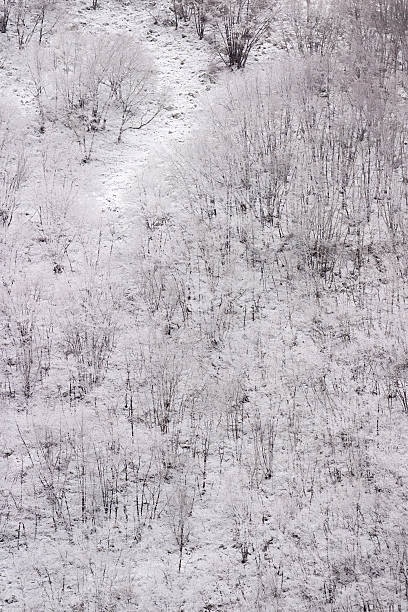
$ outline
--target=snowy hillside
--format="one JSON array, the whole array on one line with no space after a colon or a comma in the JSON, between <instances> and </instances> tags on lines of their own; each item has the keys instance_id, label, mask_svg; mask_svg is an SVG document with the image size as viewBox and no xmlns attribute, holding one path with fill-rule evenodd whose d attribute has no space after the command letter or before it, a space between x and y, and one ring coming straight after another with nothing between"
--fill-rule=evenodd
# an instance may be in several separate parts
<instances>
[{"instance_id":1,"label":"snowy hillside","mask_svg":"<svg viewBox=\"0 0 408 612\"><path fill-rule=\"evenodd\" d=\"M1 0L0 15L0 611L51 612L395 612L408 610L408 314L408 125L408 0L141 0Z\"/></svg>"}]
</instances>

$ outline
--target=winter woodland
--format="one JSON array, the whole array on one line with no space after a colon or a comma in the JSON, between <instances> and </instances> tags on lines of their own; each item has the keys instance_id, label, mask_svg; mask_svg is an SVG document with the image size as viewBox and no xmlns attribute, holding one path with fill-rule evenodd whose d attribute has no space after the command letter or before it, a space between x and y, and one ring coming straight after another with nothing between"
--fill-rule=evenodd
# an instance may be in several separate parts
<instances>
[{"instance_id":1,"label":"winter woodland","mask_svg":"<svg viewBox=\"0 0 408 612\"><path fill-rule=\"evenodd\" d=\"M0 612L408 612L408 0L0 0Z\"/></svg>"}]
</instances>

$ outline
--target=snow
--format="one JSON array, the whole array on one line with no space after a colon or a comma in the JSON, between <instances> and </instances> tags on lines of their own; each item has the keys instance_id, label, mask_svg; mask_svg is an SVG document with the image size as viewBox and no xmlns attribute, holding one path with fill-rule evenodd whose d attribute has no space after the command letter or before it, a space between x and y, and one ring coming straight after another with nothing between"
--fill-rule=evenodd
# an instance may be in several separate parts
<instances>
[{"instance_id":1,"label":"snow","mask_svg":"<svg viewBox=\"0 0 408 612\"><path fill-rule=\"evenodd\" d=\"M326 278L307 263L308 209L300 195L313 182L303 166L309 154L301 129L288 154L296 167L284 182L295 186L296 219L287 214L282 228L246 214L255 192L245 190L244 173L252 170L263 187L263 175L276 171L272 154L267 168L254 141L243 137L244 129L261 138L264 118L271 119L267 136L277 127L265 109L279 109L279 96L289 83L294 89L284 102L295 116L305 81L301 59L289 60L269 42L252 54L244 75L221 68L209 40L198 41L191 23L174 30L166 2L101 0L97 11L89 10L89 1L66 2L55 30L43 47L61 45L61 35L85 34L92 41L102 34L130 36L152 59L161 113L141 130L128 130L117 144L117 117L96 135L92 158L84 164L72 133L57 116L42 133L27 66L31 50L18 50L13 32L1 37L1 113L29 154L30 175L12 223L1 234L0 350L0 610L225 612L230 611L337 612L406 610L406 517L407 381L405 311L406 296L404 243L391 244L379 210L360 244L364 264L357 274L353 248L336 251L335 272ZM66 180L72 187L72 203L63 217ZM47 217L41 225L39 208L48 202ZM255 93L268 91L261 110ZM347 219L348 237L357 233L356 227ZM253 128L243 120L258 112ZM69 245L57 258L55 245ZM250 157L239 158L247 145Z\"/></svg>"}]
</instances>

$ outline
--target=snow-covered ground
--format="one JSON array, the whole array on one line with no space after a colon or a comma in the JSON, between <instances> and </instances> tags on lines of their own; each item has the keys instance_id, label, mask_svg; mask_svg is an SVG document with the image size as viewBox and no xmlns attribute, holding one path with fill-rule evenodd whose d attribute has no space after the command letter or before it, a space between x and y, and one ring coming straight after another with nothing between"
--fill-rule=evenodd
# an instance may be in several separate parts
<instances>
[{"instance_id":1,"label":"snow-covered ground","mask_svg":"<svg viewBox=\"0 0 408 612\"><path fill-rule=\"evenodd\" d=\"M81 149L61 116L48 115L42 131L28 67L35 44L19 52L13 22L7 35L0 34L0 115L18 147L8 161L12 167L21 145L26 149L29 171L13 220L1 233L0 440L0 610L36 612L212 612L394 612L407 610L407 508L408 381L406 359L406 159L404 126L395 119L406 111L401 93L390 93L369 73L365 81L319 57L290 59L269 40L253 52L244 73L223 68L209 40L199 41L191 21L174 30L169 2L102 0L94 12L88 0L64 2L60 19L42 47L47 51L78 35L97 40L101 35L130 37L152 59L160 114L141 130L128 130L117 144L117 116L96 134L92 159L81 164Z\"/></svg>"}]
</instances>

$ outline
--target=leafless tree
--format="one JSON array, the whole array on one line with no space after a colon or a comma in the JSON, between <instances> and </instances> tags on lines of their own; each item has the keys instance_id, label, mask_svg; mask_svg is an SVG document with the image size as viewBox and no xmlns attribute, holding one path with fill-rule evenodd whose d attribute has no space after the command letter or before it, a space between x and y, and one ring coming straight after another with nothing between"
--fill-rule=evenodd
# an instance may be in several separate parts
<instances>
[{"instance_id":1,"label":"leafless tree","mask_svg":"<svg viewBox=\"0 0 408 612\"><path fill-rule=\"evenodd\" d=\"M107 82L109 63L110 59L106 51L106 42L100 38L94 39L87 37L75 37L74 40L68 39L64 40L60 49L54 52L52 60L53 70L52 83L56 96L56 118L62 122L71 129L81 149L83 162L87 162L91 159L97 133L105 128L112 101L112 92Z\"/></svg>"},{"instance_id":2,"label":"leafless tree","mask_svg":"<svg viewBox=\"0 0 408 612\"><path fill-rule=\"evenodd\" d=\"M216 45L219 54L224 63L231 68L244 68L251 51L262 43L270 27L277 5L274 1L270 3L265 3L261 0L227 0L220 3L217 11L216 24L216 29L220 38Z\"/></svg>"},{"instance_id":3,"label":"leafless tree","mask_svg":"<svg viewBox=\"0 0 408 612\"><path fill-rule=\"evenodd\" d=\"M185 549L189 542L191 534L191 516L193 511L195 500L192 488L185 483L176 486L173 496L169 501L171 527L177 544L179 557L178 562L178 571L181 571L183 555Z\"/></svg>"},{"instance_id":4,"label":"leafless tree","mask_svg":"<svg viewBox=\"0 0 408 612\"><path fill-rule=\"evenodd\" d=\"M191 0L191 9L197 34L200 40L204 39L204 35L210 18L210 4L209 0Z\"/></svg>"},{"instance_id":5,"label":"leafless tree","mask_svg":"<svg viewBox=\"0 0 408 612\"><path fill-rule=\"evenodd\" d=\"M152 62L141 50L140 45L136 45L131 39L122 36L111 40L108 44L110 58L107 79L120 113L120 123L117 140L121 141L123 134L126 130L139 130L151 123L161 111L161 103L155 100L154 71Z\"/></svg>"},{"instance_id":6,"label":"leafless tree","mask_svg":"<svg viewBox=\"0 0 408 612\"><path fill-rule=\"evenodd\" d=\"M35 34L38 34L38 43L41 45L45 37L51 33L57 23L58 17L54 11L57 5L57 0L17 0L15 7L15 19L18 43L20 49L24 48L31 40Z\"/></svg>"},{"instance_id":7,"label":"leafless tree","mask_svg":"<svg viewBox=\"0 0 408 612\"><path fill-rule=\"evenodd\" d=\"M2 0L0 8L0 33L6 33L7 31L10 14L11 9L14 4L14 0Z\"/></svg>"},{"instance_id":8,"label":"leafless tree","mask_svg":"<svg viewBox=\"0 0 408 612\"><path fill-rule=\"evenodd\" d=\"M5 228L9 227L13 219L15 213L21 203L20 198L21 190L28 178L28 168L27 157L23 145L19 143L18 133L12 133L10 128L0 115L0 222Z\"/></svg>"},{"instance_id":9,"label":"leafless tree","mask_svg":"<svg viewBox=\"0 0 408 612\"><path fill-rule=\"evenodd\" d=\"M108 282L98 282L94 279L77 292L76 297L67 308L65 321L63 327L63 349L67 362L70 379L71 393L76 396L83 396L96 384L100 383L106 374L114 345L117 325L115 313L115 292Z\"/></svg>"},{"instance_id":10,"label":"leafless tree","mask_svg":"<svg viewBox=\"0 0 408 612\"><path fill-rule=\"evenodd\" d=\"M306 4L299 0L289 0L286 6L286 17L289 27L285 33L286 45L290 51L290 47L295 48L303 55L316 54L323 55L333 52L339 42L342 29L341 13L335 5L330 2L326 3L319 0L307 0Z\"/></svg>"},{"instance_id":11,"label":"leafless tree","mask_svg":"<svg viewBox=\"0 0 408 612\"><path fill-rule=\"evenodd\" d=\"M38 190L35 222L39 232L39 241L46 246L55 274L63 272L65 259L69 259L68 252L79 232L80 221L76 214L77 210L77 196L73 178L68 174L61 176L53 162L44 157L43 162L43 180Z\"/></svg>"},{"instance_id":12,"label":"leafless tree","mask_svg":"<svg viewBox=\"0 0 408 612\"><path fill-rule=\"evenodd\" d=\"M9 294L4 294L2 306L6 331L12 348L7 361L15 367L21 383L21 389L24 397L28 399L32 396L36 387L49 372L51 361L52 335L52 323L41 311L42 299L40 286L35 285L31 286L23 284L10 290Z\"/></svg>"},{"instance_id":13,"label":"leafless tree","mask_svg":"<svg viewBox=\"0 0 408 612\"><path fill-rule=\"evenodd\" d=\"M186 22L190 19L191 13L191 4L189 0L171 0L171 5L170 9L174 16L174 21L175 29L178 29L179 21L181 20Z\"/></svg>"}]
</instances>

